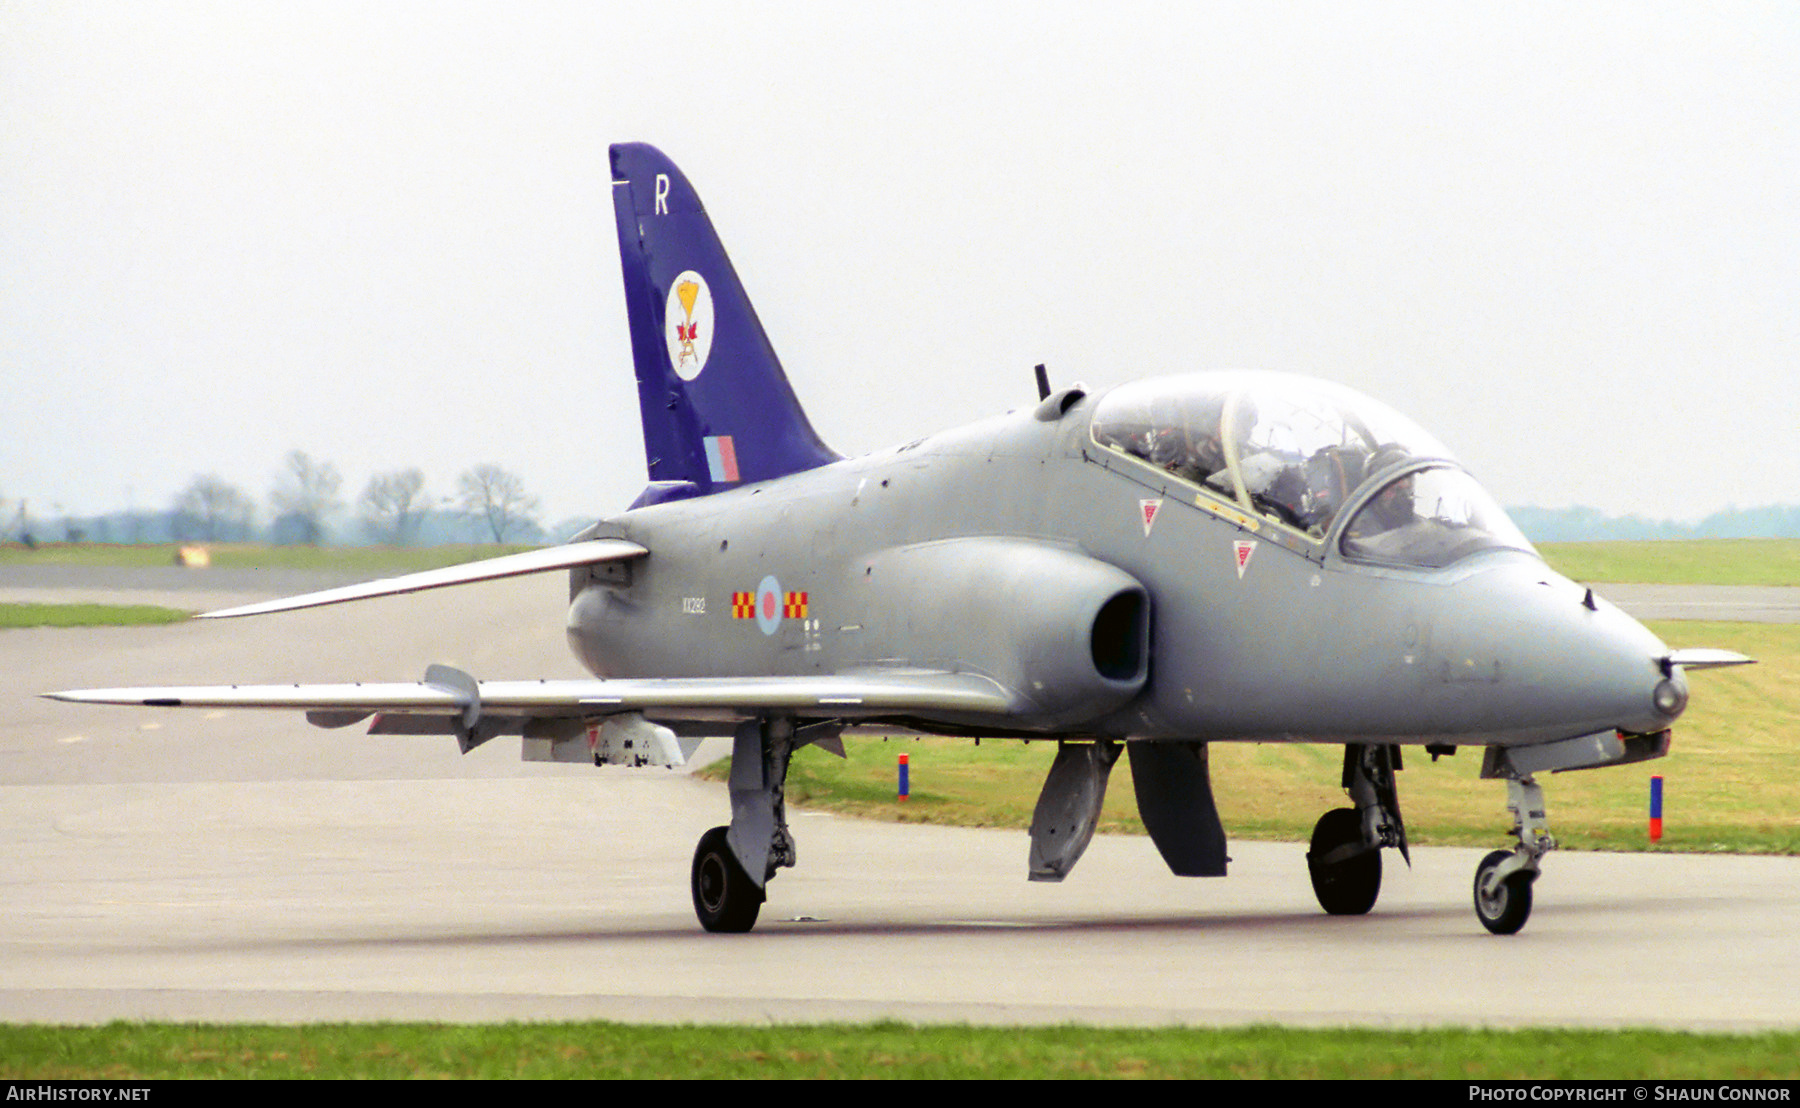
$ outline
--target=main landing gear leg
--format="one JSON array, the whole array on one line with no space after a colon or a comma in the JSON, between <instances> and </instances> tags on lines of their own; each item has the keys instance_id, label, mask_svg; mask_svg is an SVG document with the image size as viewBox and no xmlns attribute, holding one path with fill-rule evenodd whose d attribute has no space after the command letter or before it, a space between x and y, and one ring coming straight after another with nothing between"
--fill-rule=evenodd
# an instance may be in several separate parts
<instances>
[{"instance_id":1,"label":"main landing gear leg","mask_svg":"<svg viewBox=\"0 0 1800 1108\"><path fill-rule=\"evenodd\" d=\"M1394 773L1402 767L1398 746L1391 744L1347 744L1342 783L1357 806L1326 812L1316 824L1306 858L1316 897L1326 912L1335 915L1364 915L1374 906L1381 884L1381 846L1396 847L1410 863L1403 822L1400 816Z\"/></svg>"},{"instance_id":2,"label":"main landing gear leg","mask_svg":"<svg viewBox=\"0 0 1800 1108\"><path fill-rule=\"evenodd\" d=\"M794 866L798 856L785 818L784 785L793 746L793 725L788 719L746 721L735 733L730 782L733 818L729 827L715 827L700 839L692 865L691 884L696 915L706 931L746 933L753 927L765 898L765 886L779 868Z\"/></svg>"},{"instance_id":3,"label":"main landing gear leg","mask_svg":"<svg viewBox=\"0 0 1800 1108\"><path fill-rule=\"evenodd\" d=\"M1514 934L1524 926L1532 907L1533 885L1540 872L1541 858L1557 845L1548 828L1544 793L1531 774L1518 774L1499 748L1490 747L1482 777L1504 776L1508 789L1508 807L1514 818L1513 832L1519 843L1512 851L1500 850L1488 854L1477 867L1472 891L1477 916L1485 928L1495 934Z\"/></svg>"}]
</instances>

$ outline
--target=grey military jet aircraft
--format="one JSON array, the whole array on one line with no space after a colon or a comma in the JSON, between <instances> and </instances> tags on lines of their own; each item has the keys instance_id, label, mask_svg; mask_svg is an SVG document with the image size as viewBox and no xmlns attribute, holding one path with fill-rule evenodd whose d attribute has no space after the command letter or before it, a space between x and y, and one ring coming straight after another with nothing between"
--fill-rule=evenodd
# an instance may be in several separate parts
<instances>
[{"instance_id":1,"label":"grey military jet aircraft","mask_svg":"<svg viewBox=\"0 0 1800 1108\"><path fill-rule=\"evenodd\" d=\"M1030 830L1029 877L1060 881L1087 848L1120 749L1131 757L1138 809L1157 849L1178 876L1223 876L1228 855L1208 776L1209 743L1302 742L1343 745L1342 783L1353 805L1324 813L1306 855L1318 901L1330 914L1368 913L1379 894L1382 849L1408 850L1395 784L1403 747L1483 749L1481 776L1506 783L1517 844L1486 856L1474 875L1474 908L1488 931L1511 934L1524 924L1550 836L1538 773L1631 763L1664 755L1689 694L1684 671L1750 661L1727 651L1673 650L1606 601L1554 572L1439 441L1382 404L1322 381L1252 373L1204 374L1132 383L1101 393L1051 388L1040 366L1036 406L861 458L840 458L812 430L692 186L660 151L636 143L611 148L615 210L650 482L632 506L553 548L219 612L214 617L251 615L555 569L570 572L569 642L593 680L485 681L436 665L418 683L105 689L49 694L70 701L161 706L304 709L312 724L339 728L373 716L372 734L453 734L465 752L500 735L521 735L525 759L619 765L680 765L703 735L732 737L731 821L701 838L690 873L695 911L708 931L750 930L774 874L797 860L782 797L790 754L810 742L842 753L841 736L874 730L1058 741Z\"/></svg>"}]
</instances>

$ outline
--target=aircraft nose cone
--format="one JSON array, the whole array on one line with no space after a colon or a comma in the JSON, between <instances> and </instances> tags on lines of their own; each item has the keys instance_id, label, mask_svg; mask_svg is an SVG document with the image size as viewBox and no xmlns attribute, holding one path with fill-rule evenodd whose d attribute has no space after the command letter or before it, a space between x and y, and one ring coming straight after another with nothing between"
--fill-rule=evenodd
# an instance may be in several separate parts
<instances>
[{"instance_id":1,"label":"aircraft nose cone","mask_svg":"<svg viewBox=\"0 0 1800 1108\"><path fill-rule=\"evenodd\" d=\"M1584 609L1575 629L1594 658L1596 670L1592 691L1594 708L1613 717L1607 726L1633 733L1651 733L1666 729L1683 713L1689 700L1686 679L1679 671L1663 664L1669 648L1633 618L1603 600L1595 600L1595 610Z\"/></svg>"},{"instance_id":2,"label":"aircraft nose cone","mask_svg":"<svg viewBox=\"0 0 1800 1108\"><path fill-rule=\"evenodd\" d=\"M1496 710L1516 726L1520 741L1536 741L1615 729L1633 733L1652 733L1667 729L1687 706L1687 683L1679 668L1665 665L1669 649L1637 621L1593 593L1541 568L1534 573L1512 566L1466 582L1475 601L1469 610L1476 623L1464 626L1471 639L1485 636L1494 653Z\"/></svg>"}]
</instances>

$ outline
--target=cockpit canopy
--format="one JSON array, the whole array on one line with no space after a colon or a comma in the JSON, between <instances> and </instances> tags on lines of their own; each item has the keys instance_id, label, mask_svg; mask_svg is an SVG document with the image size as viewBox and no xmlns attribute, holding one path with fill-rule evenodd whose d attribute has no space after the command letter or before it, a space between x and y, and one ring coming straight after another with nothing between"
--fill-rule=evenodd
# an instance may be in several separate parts
<instances>
[{"instance_id":1,"label":"cockpit canopy","mask_svg":"<svg viewBox=\"0 0 1800 1108\"><path fill-rule=\"evenodd\" d=\"M1530 545L1493 501L1432 436L1393 410L1347 389L1311 379L1269 374L1223 373L1148 380L1115 388L1099 400L1091 425L1095 442L1156 467L1322 545L1345 508L1379 485L1380 493L1365 500L1341 530L1340 547L1346 557L1401 565L1442 566L1483 548L1506 547L1530 551Z\"/></svg>"}]
</instances>

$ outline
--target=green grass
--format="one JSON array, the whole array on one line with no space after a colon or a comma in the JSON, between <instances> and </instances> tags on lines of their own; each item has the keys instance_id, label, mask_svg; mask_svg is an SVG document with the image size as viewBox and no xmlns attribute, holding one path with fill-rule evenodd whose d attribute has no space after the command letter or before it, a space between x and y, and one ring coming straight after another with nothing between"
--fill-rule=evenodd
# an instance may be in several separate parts
<instances>
[{"instance_id":1,"label":"green grass","mask_svg":"<svg viewBox=\"0 0 1800 1108\"><path fill-rule=\"evenodd\" d=\"M192 612L148 605L0 603L0 629L56 627L116 626L180 622L190 617Z\"/></svg>"},{"instance_id":2,"label":"green grass","mask_svg":"<svg viewBox=\"0 0 1800 1108\"><path fill-rule=\"evenodd\" d=\"M1800 586L1800 539L1743 539L1739 540L1689 540L1539 544L1539 550L1555 569L1572 579L1585 582L1782 586Z\"/></svg>"},{"instance_id":3,"label":"green grass","mask_svg":"<svg viewBox=\"0 0 1800 1108\"><path fill-rule=\"evenodd\" d=\"M1135 1030L1081 1027L1001 1028L901 1024L715 1027L635 1025L596 1022L466 1026L399 1023L309 1026L118 1024L94 1028L30 1026L0 1027L0 1080L455 1078L459 1079L682 1078L686 1079L929 1078L1072 1079L1086 1078L1379 1079L1491 1080L1496 1079L1791 1079L1800 1075L1800 1033L1702 1034L1657 1031L1507 1030L1295 1030L1276 1028Z\"/></svg>"},{"instance_id":4,"label":"green grass","mask_svg":"<svg viewBox=\"0 0 1800 1108\"><path fill-rule=\"evenodd\" d=\"M1673 751L1666 759L1624 767L1551 775L1544 779L1553 830L1562 844L1573 849L1706 851L1800 854L1800 624L1669 622L1651 626L1670 645L1705 645L1737 650L1759 659L1758 665L1692 674L1690 707L1676 728ZM847 761L807 746L792 759L786 794L790 802L861 817L965 826L1025 828L1055 752L1055 743L908 737L846 740ZM1347 803L1340 787L1341 746L1219 743L1211 747L1213 785L1226 831L1233 838L1304 842L1321 812ZM1434 763L1420 748L1408 747L1398 785L1410 839L1417 845L1496 846L1509 826L1502 783L1478 779L1481 751L1472 747ZM1136 812L1128 758L1114 767L1100 827L1103 833L1145 834ZM1648 781L1653 774L1665 777L1665 834L1659 846L1646 841ZM911 797L896 800L896 755L909 754ZM728 768L720 763L707 770L721 778Z\"/></svg>"},{"instance_id":5,"label":"green grass","mask_svg":"<svg viewBox=\"0 0 1800 1108\"><path fill-rule=\"evenodd\" d=\"M461 544L421 547L349 547L210 543L200 544L208 550L213 567L317 570L347 573L400 573L432 569L534 548L518 545ZM87 543L75 544L44 543L30 550L16 543L0 544L0 565L62 565L112 567L170 566L176 564L177 543L140 545Z\"/></svg>"}]
</instances>

